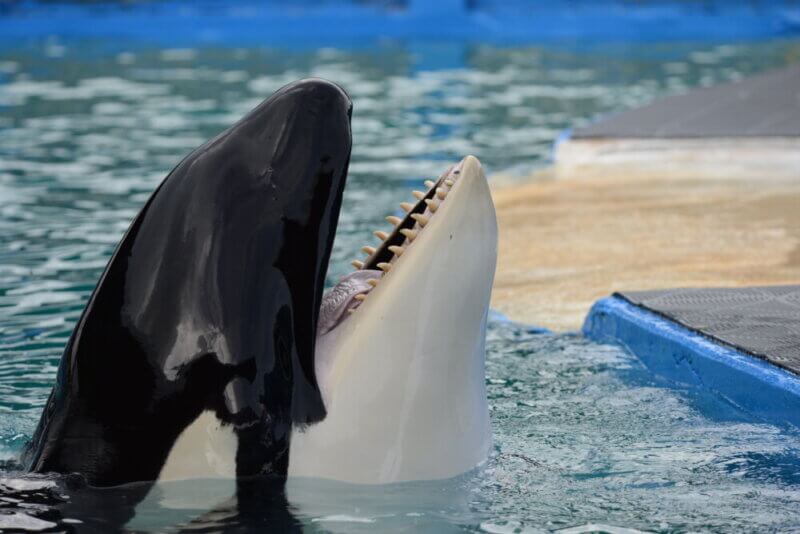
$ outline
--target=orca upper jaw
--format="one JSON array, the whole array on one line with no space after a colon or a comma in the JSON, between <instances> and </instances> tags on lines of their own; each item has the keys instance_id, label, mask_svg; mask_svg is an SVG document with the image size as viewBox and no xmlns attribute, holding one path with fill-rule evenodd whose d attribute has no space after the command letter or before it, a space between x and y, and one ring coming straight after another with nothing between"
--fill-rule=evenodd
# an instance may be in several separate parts
<instances>
[{"instance_id":1,"label":"orca upper jaw","mask_svg":"<svg viewBox=\"0 0 800 534\"><path fill-rule=\"evenodd\" d=\"M396 230L384 239L382 246L372 252L355 276L374 277L365 290L363 280L356 280L355 290L366 297L336 299L348 308L332 321L328 319L317 340L316 373L328 414L323 421L293 432L290 453L289 477L316 477L368 484L449 478L468 471L486 460L490 445L484 366L485 328L497 254L497 225L491 195L479 160L468 156L442 176L427 194L421 192L417 206L404 206L411 213L397 223Z\"/></svg>"},{"instance_id":2,"label":"orca upper jaw","mask_svg":"<svg viewBox=\"0 0 800 534\"><path fill-rule=\"evenodd\" d=\"M157 479L181 435L204 414L209 414L235 432L234 449L223 451L237 476L267 473L285 477L290 424L320 420L325 413L314 370L314 333L349 162L351 146L350 119L352 104L342 89L328 81L313 79L288 84L228 129L191 153L165 178L132 223L109 262L66 347L54 389L32 441L22 458L31 471L79 472L93 485L104 486ZM188 448L203 457L205 444Z\"/></svg>"}]
</instances>

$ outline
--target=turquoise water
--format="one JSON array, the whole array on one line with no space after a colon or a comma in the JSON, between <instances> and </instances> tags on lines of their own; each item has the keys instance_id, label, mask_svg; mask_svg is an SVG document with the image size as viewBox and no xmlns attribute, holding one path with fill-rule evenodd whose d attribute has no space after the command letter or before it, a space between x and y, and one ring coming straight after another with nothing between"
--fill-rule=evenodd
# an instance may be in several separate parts
<instances>
[{"instance_id":1,"label":"turquoise water","mask_svg":"<svg viewBox=\"0 0 800 534\"><path fill-rule=\"evenodd\" d=\"M20 481L12 462L36 424L53 379L63 345L114 246L153 188L184 154L231 123L282 84L311 74L340 82L354 98L354 152L329 279L343 275L356 252L412 189L464 154L476 153L490 172L521 175L547 163L552 141L564 128L582 124L594 117L686 88L727 80L800 60L800 43L784 41L746 44L645 44L503 48L442 44L412 45L385 42L368 49L326 49L298 52L270 49L165 49L138 43L46 40L0 48L0 459L6 460L2 499L0 521L0 528L36 517L42 528L97 525L127 494L89 491L73 481ZM494 435L494 453L486 466L457 480L372 489L315 483L290 487L289 502L252 508L220 504L214 483L177 485L140 505L137 526L157 530L192 521L194 526L245 525L263 529L273 515L288 525L333 532L402 530L516 532L603 528L663 531L786 531L800 528L800 436L796 431L758 423L713 396L661 382L621 349L589 343L574 334L544 334L495 319L490 330L487 375Z\"/></svg>"}]
</instances>

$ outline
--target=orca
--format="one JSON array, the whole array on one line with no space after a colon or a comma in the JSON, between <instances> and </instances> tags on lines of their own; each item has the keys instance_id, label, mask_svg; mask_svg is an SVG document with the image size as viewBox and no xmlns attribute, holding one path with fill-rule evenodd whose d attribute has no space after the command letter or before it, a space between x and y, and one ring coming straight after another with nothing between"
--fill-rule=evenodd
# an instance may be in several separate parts
<instances>
[{"instance_id":1,"label":"orca","mask_svg":"<svg viewBox=\"0 0 800 534\"><path fill-rule=\"evenodd\" d=\"M23 452L22 463L30 472L80 473L91 486L114 486L142 481L286 475L291 427L321 421L327 412L316 380L314 350L318 316L351 153L351 100L341 88L328 81L309 78L280 89L227 130L192 152L169 173L134 219L106 267L65 348L55 384L32 440Z\"/></svg>"},{"instance_id":2,"label":"orca","mask_svg":"<svg viewBox=\"0 0 800 534\"><path fill-rule=\"evenodd\" d=\"M318 328L315 368L327 414L320 423L293 427L288 468L290 501L293 479L318 478L361 484L378 484L451 478L471 470L487 459L491 444L485 378L485 342L487 317L497 255L497 223L491 193L479 160L469 155L434 181L428 181L428 192L414 191L417 204L401 203L405 217L389 216L392 232L375 231L381 245L363 248L368 258L353 262L356 271L346 276L324 297Z\"/></svg>"},{"instance_id":3,"label":"orca","mask_svg":"<svg viewBox=\"0 0 800 534\"><path fill-rule=\"evenodd\" d=\"M405 216L388 216L392 230L375 232L381 244L363 249L368 256L323 297L323 291L350 160L352 103L344 91L331 82L311 78L285 86L227 130L191 153L159 185L119 243L67 344L54 387L32 440L23 453L23 464L30 472L80 473L89 485L102 487L136 483L136 500L180 501L180 481L211 478L238 481L231 491L239 497L256 494L242 482L263 476L277 480L313 478L365 484L444 479L468 472L486 460L491 444L484 369L486 323L497 254L497 224L490 191L480 162L472 155L447 169L425 192L415 192L417 204L401 203Z\"/></svg>"}]
</instances>

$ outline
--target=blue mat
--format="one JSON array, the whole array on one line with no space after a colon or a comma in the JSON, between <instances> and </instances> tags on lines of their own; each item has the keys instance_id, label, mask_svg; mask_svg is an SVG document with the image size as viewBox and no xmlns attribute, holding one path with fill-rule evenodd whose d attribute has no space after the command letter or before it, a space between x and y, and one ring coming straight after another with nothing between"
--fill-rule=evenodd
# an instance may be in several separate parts
<instances>
[{"instance_id":1,"label":"blue mat","mask_svg":"<svg viewBox=\"0 0 800 534\"><path fill-rule=\"evenodd\" d=\"M692 384L718 394L742 410L757 418L773 423L800 426L800 376L709 337L618 296L614 296L597 301L587 316L583 329L584 335L596 341L618 343L626 347L656 374L676 382Z\"/></svg>"}]
</instances>

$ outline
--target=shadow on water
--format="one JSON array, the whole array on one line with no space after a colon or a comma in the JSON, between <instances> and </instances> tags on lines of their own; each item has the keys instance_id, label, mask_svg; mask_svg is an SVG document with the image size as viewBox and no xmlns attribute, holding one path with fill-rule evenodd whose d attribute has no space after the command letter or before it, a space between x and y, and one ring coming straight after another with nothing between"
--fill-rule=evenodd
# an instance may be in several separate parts
<instances>
[{"instance_id":1,"label":"shadow on water","mask_svg":"<svg viewBox=\"0 0 800 534\"><path fill-rule=\"evenodd\" d=\"M718 459L714 464L714 468L733 477L739 477L784 486L800 487L800 455L797 450L789 450L763 453L750 451L746 453Z\"/></svg>"}]
</instances>

